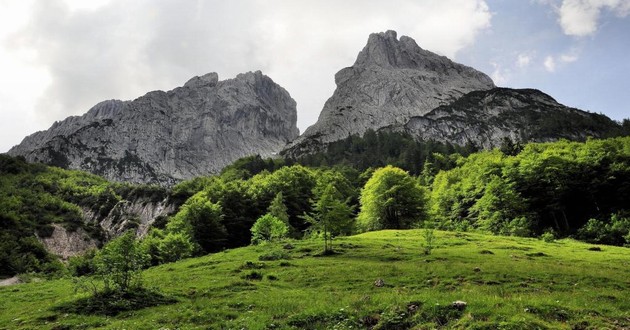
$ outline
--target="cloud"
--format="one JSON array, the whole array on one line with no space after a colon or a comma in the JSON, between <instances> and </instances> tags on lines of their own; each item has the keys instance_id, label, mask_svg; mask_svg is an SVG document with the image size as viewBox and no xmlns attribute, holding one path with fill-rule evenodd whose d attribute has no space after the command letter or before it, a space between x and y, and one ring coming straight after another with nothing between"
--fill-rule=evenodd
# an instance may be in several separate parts
<instances>
[{"instance_id":1,"label":"cloud","mask_svg":"<svg viewBox=\"0 0 630 330\"><path fill-rule=\"evenodd\" d=\"M506 84L509 80L509 74L510 74L509 70L505 69L499 64L495 62L491 62L490 64L493 68L493 71L490 76L495 83L496 85L501 86Z\"/></svg>"},{"instance_id":2,"label":"cloud","mask_svg":"<svg viewBox=\"0 0 630 330\"><path fill-rule=\"evenodd\" d=\"M559 22L565 34L573 36L582 37L594 35L597 30L598 21L603 10L607 10L620 17L626 17L630 12L630 0L563 0L561 5L557 10L559 17Z\"/></svg>"},{"instance_id":3,"label":"cloud","mask_svg":"<svg viewBox=\"0 0 630 330\"><path fill-rule=\"evenodd\" d=\"M519 54L517 57L516 63L517 67L522 68L526 67L530 64L531 60L531 56L526 54Z\"/></svg>"},{"instance_id":4,"label":"cloud","mask_svg":"<svg viewBox=\"0 0 630 330\"><path fill-rule=\"evenodd\" d=\"M302 131L316 120L325 101L334 91L334 73L352 64L371 33L393 29L416 40L421 47L454 58L461 49L472 44L481 32L490 27L492 15L484 0L400 0L394 5L376 0L316 1L272 0L208 1L142 0L133 1L102 0L89 4L82 0L35 0L30 6L30 16L25 26L10 36L11 46L2 48L7 53L33 53L31 67L40 68L38 91L31 88L30 98L37 100L37 104L22 109L48 125L69 115L82 114L95 104L105 99L132 99L154 89L165 90L180 86L191 77L214 71L219 73L220 79L230 78L241 72L261 70L289 91L298 103L298 124ZM6 104L10 95L0 97L0 104ZM20 132L21 137L31 132Z\"/></svg>"},{"instance_id":5,"label":"cloud","mask_svg":"<svg viewBox=\"0 0 630 330\"><path fill-rule=\"evenodd\" d=\"M560 56L560 60L565 63L569 63L577 61L579 57L577 55L569 54L563 54Z\"/></svg>"},{"instance_id":6,"label":"cloud","mask_svg":"<svg viewBox=\"0 0 630 330\"><path fill-rule=\"evenodd\" d=\"M568 52L558 55L552 56L554 55L548 55L545 59L543 63L545 69L549 72L555 72L559 68L563 67L570 63L576 62L579 58L579 50L573 49Z\"/></svg>"},{"instance_id":7,"label":"cloud","mask_svg":"<svg viewBox=\"0 0 630 330\"><path fill-rule=\"evenodd\" d=\"M553 56L547 56L544 61L543 64L545 68L548 72L554 72L556 69L556 62Z\"/></svg>"}]
</instances>

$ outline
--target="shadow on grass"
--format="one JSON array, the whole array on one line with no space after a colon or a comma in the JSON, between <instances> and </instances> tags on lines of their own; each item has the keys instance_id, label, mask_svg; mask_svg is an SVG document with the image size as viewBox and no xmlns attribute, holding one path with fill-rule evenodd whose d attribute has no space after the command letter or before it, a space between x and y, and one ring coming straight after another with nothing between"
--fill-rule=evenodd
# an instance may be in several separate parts
<instances>
[{"instance_id":1,"label":"shadow on grass","mask_svg":"<svg viewBox=\"0 0 630 330\"><path fill-rule=\"evenodd\" d=\"M150 307L175 303L177 300L173 298L165 296L160 293L150 290L142 288L126 292L112 291L99 292L97 294L61 304L52 308L56 312L89 315L101 315L112 316L123 312L137 310Z\"/></svg>"}]
</instances>

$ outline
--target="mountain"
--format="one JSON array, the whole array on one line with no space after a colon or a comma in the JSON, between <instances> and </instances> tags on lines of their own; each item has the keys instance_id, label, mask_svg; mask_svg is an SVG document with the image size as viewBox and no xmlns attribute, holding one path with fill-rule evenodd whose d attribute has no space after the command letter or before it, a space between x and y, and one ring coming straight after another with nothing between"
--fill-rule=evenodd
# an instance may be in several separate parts
<instances>
[{"instance_id":1,"label":"mountain","mask_svg":"<svg viewBox=\"0 0 630 330\"><path fill-rule=\"evenodd\" d=\"M513 141L548 142L562 139L582 141L589 137L600 138L615 136L623 134L621 125L603 115L587 112L562 105L545 93L534 89L521 89L495 88L490 90L470 92L451 104L441 106L422 116L415 116L403 125L387 127L381 130L401 131L421 140L430 140L461 145L471 144L486 149L497 147L507 138Z\"/></svg>"},{"instance_id":2,"label":"mountain","mask_svg":"<svg viewBox=\"0 0 630 330\"><path fill-rule=\"evenodd\" d=\"M351 135L361 135L369 130L377 130L383 127L397 124L402 125L412 117L425 115L436 107L447 104L472 91L493 89L495 85L487 75L472 68L454 62L445 57L420 48L413 39L406 36L397 38L397 33L393 31L370 34L367 44L359 54L353 66L341 70L334 76L337 87L331 98L327 100L317 122L306 130L285 152L290 156L319 150L325 144L345 138Z\"/></svg>"},{"instance_id":3,"label":"mountain","mask_svg":"<svg viewBox=\"0 0 630 330\"><path fill-rule=\"evenodd\" d=\"M111 180L135 183L155 183L163 185L171 185L184 179L215 173L238 158L257 154L268 156L278 152L289 142L298 137L296 104L287 91L259 71L239 74L236 78L219 81L216 72L190 79L183 86L167 92L153 91L132 101L109 100L99 103L82 116L70 117L53 125L50 129L32 134L10 150L9 155L25 157L28 161L45 163L65 168L86 170Z\"/></svg>"},{"instance_id":4,"label":"mountain","mask_svg":"<svg viewBox=\"0 0 630 330\"><path fill-rule=\"evenodd\" d=\"M359 54L353 66L339 71L335 77L337 87L332 96L325 104L317 122L282 152L285 156L293 158L324 151L331 142L342 140L352 135L362 136L366 131L405 132L418 139L438 141L462 146L471 144L484 149L499 146L506 138L516 141L551 141L563 138L582 141L588 137L608 137L622 134L622 126L607 117L564 106L548 95L534 89L521 89L497 88L488 76L472 68L459 64L421 48L411 38L403 36L398 39L395 31L371 34L367 44Z\"/></svg>"}]
</instances>

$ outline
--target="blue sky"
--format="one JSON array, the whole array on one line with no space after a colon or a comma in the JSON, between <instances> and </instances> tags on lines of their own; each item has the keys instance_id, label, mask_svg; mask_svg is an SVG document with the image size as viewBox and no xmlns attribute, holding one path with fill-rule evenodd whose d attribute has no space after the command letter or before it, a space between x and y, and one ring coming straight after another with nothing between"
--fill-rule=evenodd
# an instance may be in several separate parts
<instances>
[{"instance_id":1,"label":"blue sky","mask_svg":"<svg viewBox=\"0 0 630 330\"><path fill-rule=\"evenodd\" d=\"M541 89L566 105L605 114L616 120L630 117L630 60L630 0L343 0L242 0L230 1L208 0L0 0L0 152L6 151L29 134L50 127L54 121L85 113L92 105L107 99L133 99L152 90L169 90L181 85L194 76L216 71L221 79L231 78L242 72L260 70L288 90L298 105L298 126L302 132L315 122L326 100L334 90L334 73L353 63L371 33L391 29L415 39L420 46L487 73L498 86Z\"/></svg>"},{"instance_id":2,"label":"blue sky","mask_svg":"<svg viewBox=\"0 0 630 330\"><path fill-rule=\"evenodd\" d=\"M518 88L536 88L548 93L561 103L593 112L603 113L616 120L630 117L630 19L607 7L603 7L596 22L596 30L584 35L568 34L559 23L558 7L562 2L555 2L555 7L547 2L494 0L486 2L493 13L491 28L481 33L474 43L458 53L457 59L483 71L492 76L497 85ZM576 19L575 25L582 25L587 23ZM552 58L548 65L553 67L545 67L545 61ZM607 1L592 1L596 3L604 3ZM522 61L519 66L519 56Z\"/></svg>"}]
</instances>

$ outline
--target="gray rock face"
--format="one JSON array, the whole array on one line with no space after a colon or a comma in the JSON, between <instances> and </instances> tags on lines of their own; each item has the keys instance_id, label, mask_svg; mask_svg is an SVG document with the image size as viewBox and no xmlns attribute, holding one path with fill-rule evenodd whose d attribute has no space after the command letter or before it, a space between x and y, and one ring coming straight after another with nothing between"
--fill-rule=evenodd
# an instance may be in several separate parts
<instances>
[{"instance_id":1,"label":"gray rock face","mask_svg":"<svg viewBox=\"0 0 630 330\"><path fill-rule=\"evenodd\" d=\"M448 105L441 106L422 116L415 116L403 125L394 125L382 130L406 132L419 139L446 142L461 145L471 143L479 147L487 149L500 146L504 139L509 137L512 141L541 142L555 141L562 138L570 140L584 140L588 137L601 138L620 134L620 125L605 116L567 107L557 102L550 96L534 89L520 89L497 88L486 91L474 91Z\"/></svg>"},{"instance_id":2,"label":"gray rock face","mask_svg":"<svg viewBox=\"0 0 630 330\"><path fill-rule=\"evenodd\" d=\"M238 158L250 155L270 156L278 152L289 142L298 137L296 104L287 91L275 83L268 77L258 71L241 74L233 79L219 81L216 73L192 78L183 86L167 92L159 91L151 92L133 101L112 100L99 103L82 116L70 117L53 125L50 129L32 134L8 152L12 156L24 156L28 161L45 163L66 168L86 170L115 181L169 185L188 178L215 173Z\"/></svg>"},{"instance_id":3,"label":"gray rock face","mask_svg":"<svg viewBox=\"0 0 630 330\"><path fill-rule=\"evenodd\" d=\"M405 124L411 117L424 115L439 106L448 104L471 91L491 89L495 87L491 79L485 74L466 66L453 62L447 58L422 49L411 38L403 36L398 40L395 31L370 35L367 45L359 54L353 66L340 70L335 77L337 87L332 97L326 102L317 122L306 130L285 152L289 156L316 151L326 144L353 135L361 135L370 129L377 130L385 126Z\"/></svg>"}]
</instances>

